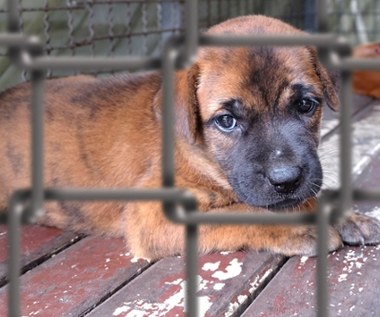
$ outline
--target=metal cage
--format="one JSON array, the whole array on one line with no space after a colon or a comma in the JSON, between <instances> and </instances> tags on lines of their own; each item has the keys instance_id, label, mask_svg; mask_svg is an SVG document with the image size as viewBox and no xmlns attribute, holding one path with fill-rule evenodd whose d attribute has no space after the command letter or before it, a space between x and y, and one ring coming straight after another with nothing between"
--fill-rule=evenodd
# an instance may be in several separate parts
<instances>
[{"instance_id":1,"label":"metal cage","mask_svg":"<svg viewBox=\"0 0 380 317\"><path fill-rule=\"evenodd\" d=\"M20 30L19 8L16 1L8 0L7 17L7 31L0 34L0 45L8 50L12 62L31 74L32 90L32 185L30 189L13 193L7 216L3 215L1 220L9 223L9 316L20 316L19 298L20 252L20 226L42 213L42 205L45 200L155 200L162 201L166 215L169 219L186 227L187 282L186 295L186 316L198 316L198 311L196 291L197 253L197 225L208 223L260 224L269 223L314 223L318 228L317 296L318 316L328 316L326 260L327 250L327 226L338 219L351 205L353 200L380 200L380 193L356 190L351 184L351 127L350 110L352 106L351 79L351 71L359 69L380 69L380 61L354 59L350 57L350 45L341 37L329 33L326 5L326 1L315 1L315 19L314 23L316 34L302 37L275 36L251 37L204 36L198 34L198 1L188 0L184 3L186 12L183 37L172 37L164 48L162 56L156 57L127 56L123 57L91 57L71 56L57 57L44 54L49 50L34 37L23 34ZM322 196L315 215L299 215L277 214L269 215L217 214L201 214L197 212L197 202L191 194L174 186L173 149L173 107L172 103L173 89L173 74L176 69L190 63L194 58L197 48L203 45L213 46L282 45L313 45L318 47L320 57L324 62L340 71L342 88L341 99L344 106L341 112L340 173L341 187ZM91 189L83 190L65 190L43 187L43 123L42 83L48 71L61 69L110 71L127 70L161 69L163 73L164 95L162 123L163 127L162 138L162 188L158 190L136 189L130 190ZM92 0L85 4L91 6Z\"/></svg>"}]
</instances>

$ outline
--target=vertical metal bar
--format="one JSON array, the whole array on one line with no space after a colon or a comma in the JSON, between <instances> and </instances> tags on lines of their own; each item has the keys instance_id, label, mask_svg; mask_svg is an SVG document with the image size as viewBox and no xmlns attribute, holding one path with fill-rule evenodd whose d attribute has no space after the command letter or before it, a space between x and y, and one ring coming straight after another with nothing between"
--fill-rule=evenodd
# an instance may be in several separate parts
<instances>
[{"instance_id":1,"label":"vertical metal bar","mask_svg":"<svg viewBox=\"0 0 380 317\"><path fill-rule=\"evenodd\" d=\"M329 214L327 211L326 203L320 201L317 213L317 228L318 232L317 247L318 251L317 266L317 315L320 317L328 317L328 298L327 269L328 238ZM324 33L328 31L327 18L327 0L318 0L316 3L316 30L320 33ZM325 49L318 48L318 52L322 61L326 62L327 50Z\"/></svg>"},{"instance_id":2,"label":"vertical metal bar","mask_svg":"<svg viewBox=\"0 0 380 317\"><path fill-rule=\"evenodd\" d=\"M19 20L18 5L18 1L12 0L7 0L7 28L8 32L18 32L20 31L19 26Z\"/></svg>"},{"instance_id":3,"label":"vertical metal bar","mask_svg":"<svg viewBox=\"0 0 380 317\"><path fill-rule=\"evenodd\" d=\"M174 127L173 129L174 121L174 117L173 113L174 109L173 105L174 87L175 63L178 55L176 50L170 47L170 48L164 50L163 63L163 92L162 101L162 127L161 125L162 140L162 187L170 187L174 186Z\"/></svg>"},{"instance_id":4,"label":"vertical metal bar","mask_svg":"<svg viewBox=\"0 0 380 317\"><path fill-rule=\"evenodd\" d=\"M19 195L14 194L11 200L9 209L8 226L8 274L9 278L8 299L8 317L16 317L20 316L20 259L21 239L20 235L21 227L21 219L23 211L23 206L19 200Z\"/></svg>"},{"instance_id":5,"label":"vertical metal bar","mask_svg":"<svg viewBox=\"0 0 380 317\"><path fill-rule=\"evenodd\" d=\"M44 118L43 95L43 88L44 74L40 71L33 71L31 75L32 81L31 117L32 137L31 143L32 163L31 168L32 184L31 217L38 217L42 212L44 191L43 184L43 140L44 135L43 130Z\"/></svg>"},{"instance_id":6,"label":"vertical metal bar","mask_svg":"<svg viewBox=\"0 0 380 317\"><path fill-rule=\"evenodd\" d=\"M341 71L341 97L342 105L340 112L340 184L340 190L339 211L342 213L351 208L352 204L352 146L351 117L353 97L352 96L352 74L348 71Z\"/></svg>"},{"instance_id":7,"label":"vertical metal bar","mask_svg":"<svg viewBox=\"0 0 380 317\"><path fill-rule=\"evenodd\" d=\"M198 33L198 0L186 0L185 7L185 60L191 63L193 58L194 58L197 50L199 34Z\"/></svg>"},{"instance_id":8,"label":"vertical metal bar","mask_svg":"<svg viewBox=\"0 0 380 317\"><path fill-rule=\"evenodd\" d=\"M328 294L327 271L328 239L329 217L330 213L328 207L325 202L321 201L317 212L317 235L318 233L317 246L318 253L317 260L317 317L328 317Z\"/></svg>"},{"instance_id":9,"label":"vertical metal bar","mask_svg":"<svg viewBox=\"0 0 380 317\"><path fill-rule=\"evenodd\" d=\"M317 31L320 33L324 33L328 31L327 14L327 1L325 0L320 0L316 1L316 23Z\"/></svg>"},{"instance_id":10,"label":"vertical metal bar","mask_svg":"<svg viewBox=\"0 0 380 317\"><path fill-rule=\"evenodd\" d=\"M196 295L198 282L198 247L197 243L198 237L198 225L187 225L186 228L186 276L187 280L186 289L186 298L185 309L187 317L197 317L199 310L199 305L198 300Z\"/></svg>"}]
</instances>

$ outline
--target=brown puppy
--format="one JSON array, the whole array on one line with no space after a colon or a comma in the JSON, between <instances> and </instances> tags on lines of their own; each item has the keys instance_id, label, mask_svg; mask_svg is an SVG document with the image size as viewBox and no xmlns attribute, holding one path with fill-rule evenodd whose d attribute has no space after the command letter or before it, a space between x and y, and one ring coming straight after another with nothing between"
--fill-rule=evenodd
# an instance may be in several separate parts
<instances>
[{"instance_id":1,"label":"brown puppy","mask_svg":"<svg viewBox=\"0 0 380 317\"><path fill-rule=\"evenodd\" d=\"M318 159L319 128L323 103L336 110L339 103L333 81L318 60L314 49L308 47L286 48L252 47L248 48L201 48L195 65L176 73L176 149L176 185L191 191L198 199L200 212L224 212L268 213L275 209L302 211L313 210L322 179L321 166ZM50 187L145 188L159 188L161 183L160 158L160 140L161 78L158 72L135 76L119 76L106 79L98 79L82 76L47 81L45 87L45 185ZM46 213L40 223L91 233L125 237L132 251L138 256L157 258L183 252L183 227L169 222L164 216L159 202L143 203L113 202L80 203L66 201L46 203ZM29 114L30 87L27 83L4 92L0 97L0 207L5 208L12 190L29 186ZM253 225L249 226L219 225L203 225L200 230L200 251L233 250L243 248L266 249L289 255L300 254L315 255L316 229L312 226ZM278 20L260 16L248 16L230 20L210 29L209 34L301 34L302 32ZM333 250L341 246L343 240L353 244L379 242L380 228L378 221L363 216L353 215L337 229L329 229L329 249Z\"/></svg>"}]
</instances>

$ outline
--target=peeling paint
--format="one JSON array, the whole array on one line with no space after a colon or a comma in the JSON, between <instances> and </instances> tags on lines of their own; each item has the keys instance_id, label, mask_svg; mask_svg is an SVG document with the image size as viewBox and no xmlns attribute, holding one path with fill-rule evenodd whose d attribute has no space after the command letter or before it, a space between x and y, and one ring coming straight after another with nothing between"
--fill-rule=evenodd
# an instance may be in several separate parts
<instances>
[{"instance_id":1,"label":"peeling paint","mask_svg":"<svg viewBox=\"0 0 380 317\"><path fill-rule=\"evenodd\" d=\"M208 262L210 263L205 263L202 268L203 271L216 271L219 267L221 263L221 261L219 261L214 263Z\"/></svg>"},{"instance_id":2,"label":"peeling paint","mask_svg":"<svg viewBox=\"0 0 380 317\"><path fill-rule=\"evenodd\" d=\"M223 271L217 271L211 276L220 280L225 280L230 279L239 275L242 271L242 267L243 263L238 261L237 257L230 262L230 264L225 268L225 272Z\"/></svg>"}]
</instances>

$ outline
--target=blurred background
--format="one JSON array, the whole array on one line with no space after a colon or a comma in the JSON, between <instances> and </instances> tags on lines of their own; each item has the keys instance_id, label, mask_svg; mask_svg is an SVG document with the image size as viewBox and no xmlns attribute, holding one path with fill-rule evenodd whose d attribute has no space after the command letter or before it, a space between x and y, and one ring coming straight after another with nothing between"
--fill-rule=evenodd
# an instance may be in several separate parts
<instances>
[{"instance_id":1,"label":"blurred background","mask_svg":"<svg viewBox=\"0 0 380 317\"><path fill-rule=\"evenodd\" d=\"M50 55L120 56L131 55L159 55L166 39L172 35L183 32L184 0L19 0L13 0L18 2L19 26L23 33L40 37L45 45L45 54ZM199 29L203 30L212 25L232 17L249 14L262 14L280 18L306 31L316 32L315 13L316 0L199 0ZM380 0L328 0L329 31L346 36L353 45L380 40ZM6 48L0 48L0 91L27 79L27 74L10 63L6 55ZM0 32L6 32L6 0L0 0ZM49 71L48 76L53 77L67 75L71 72Z\"/></svg>"}]
</instances>

